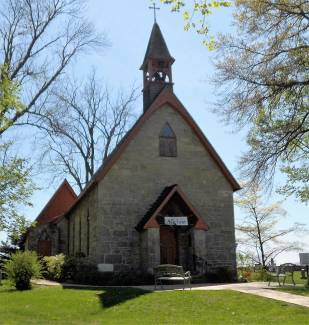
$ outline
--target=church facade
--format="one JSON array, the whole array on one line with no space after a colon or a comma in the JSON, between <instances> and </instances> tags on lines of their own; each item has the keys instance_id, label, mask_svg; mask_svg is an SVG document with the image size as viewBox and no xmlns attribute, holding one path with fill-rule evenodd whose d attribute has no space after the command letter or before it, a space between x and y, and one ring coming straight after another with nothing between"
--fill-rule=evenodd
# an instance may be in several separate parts
<instances>
[{"instance_id":1,"label":"church facade","mask_svg":"<svg viewBox=\"0 0 309 325\"><path fill-rule=\"evenodd\" d=\"M203 273L207 270L214 270L220 266L236 271L235 238L233 203L233 192L241 188L222 161L203 133L173 92L172 67L174 59L170 54L158 24L154 23L144 60L141 68L143 72L144 84L143 94L144 112L132 128L114 150L96 173L85 189L74 201L58 222L63 243L58 250L53 249L53 253L63 252L68 255L81 255L98 265L98 269L103 272L127 272L131 270L152 273L154 266L161 264L181 264L185 269ZM28 236L28 249L35 249L37 236ZM47 223L43 228L49 228L51 224Z\"/></svg>"}]
</instances>

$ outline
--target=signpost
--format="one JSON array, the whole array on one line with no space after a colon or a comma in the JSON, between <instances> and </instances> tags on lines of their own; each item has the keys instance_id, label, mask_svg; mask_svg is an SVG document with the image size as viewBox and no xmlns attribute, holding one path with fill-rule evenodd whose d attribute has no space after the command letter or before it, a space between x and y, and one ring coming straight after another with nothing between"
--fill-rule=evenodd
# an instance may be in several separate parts
<instances>
[{"instance_id":1,"label":"signpost","mask_svg":"<svg viewBox=\"0 0 309 325\"><path fill-rule=\"evenodd\" d=\"M165 217L164 218L164 224L166 225L175 226L173 225L182 226L188 226L188 217L184 216L176 216L178 217L171 216L167 216Z\"/></svg>"},{"instance_id":2,"label":"signpost","mask_svg":"<svg viewBox=\"0 0 309 325\"><path fill-rule=\"evenodd\" d=\"M309 253L299 253L300 263L300 265L304 265L306 267L307 279L307 284L309 287Z\"/></svg>"}]
</instances>

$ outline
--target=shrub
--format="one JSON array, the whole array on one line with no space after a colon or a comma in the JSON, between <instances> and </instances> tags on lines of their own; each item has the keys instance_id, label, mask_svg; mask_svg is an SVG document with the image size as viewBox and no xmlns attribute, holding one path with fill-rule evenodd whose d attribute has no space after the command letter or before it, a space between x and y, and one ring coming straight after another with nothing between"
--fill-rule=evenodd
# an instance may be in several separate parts
<instances>
[{"instance_id":1,"label":"shrub","mask_svg":"<svg viewBox=\"0 0 309 325\"><path fill-rule=\"evenodd\" d=\"M97 267L88 260L89 259L78 257L66 256L65 259L62 272L62 279L66 281L70 281L77 282L78 277L82 277L87 276L87 273L92 273L97 270ZM82 274L86 273L86 275Z\"/></svg>"},{"instance_id":2,"label":"shrub","mask_svg":"<svg viewBox=\"0 0 309 325\"><path fill-rule=\"evenodd\" d=\"M249 280L252 281L268 281L268 275L267 270L263 269L259 270L255 272L252 272L252 273Z\"/></svg>"},{"instance_id":3,"label":"shrub","mask_svg":"<svg viewBox=\"0 0 309 325\"><path fill-rule=\"evenodd\" d=\"M137 272L133 270L124 271L120 272L99 272L96 264L93 264L90 260L86 258L76 257L66 257L65 262L63 268L63 280L67 282L72 282L77 284L96 285L134 285L153 284L153 275L146 274Z\"/></svg>"},{"instance_id":4,"label":"shrub","mask_svg":"<svg viewBox=\"0 0 309 325\"><path fill-rule=\"evenodd\" d=\"M240 282L248 282L250 279L252 275L253 271L251 267L246 267L242 266L237 268L238 280Z\"/></svg>"},{"instance_id":5,"label":"shrub","mask_svg":"<svg viewBox=\"0 0 309 325\"><path fill-rule=\"evenodd\" d=\"M26 251L24 252L17 252L11 255L11 259L6 262L4 266L4 270L6 274L9 281L15 286L17 290L26 290L31 288L31 283L30 281L32 277L40 277L41 273L42 266L38 259L36 252Z\"/></svg>"},{"instance_id":6,"label":"shrub","mask_svg":"<svg viewBox=\"0 0 309 325\"><path fill-rule=\"evenodd\" d=\"M46 256L43 258L43 262L45 267L45 277L50 280L58 281L62 279L64 265L65 263L65 255L63 254L58 254L60 255L50 256Z\"/></svg>"}]
</instances>

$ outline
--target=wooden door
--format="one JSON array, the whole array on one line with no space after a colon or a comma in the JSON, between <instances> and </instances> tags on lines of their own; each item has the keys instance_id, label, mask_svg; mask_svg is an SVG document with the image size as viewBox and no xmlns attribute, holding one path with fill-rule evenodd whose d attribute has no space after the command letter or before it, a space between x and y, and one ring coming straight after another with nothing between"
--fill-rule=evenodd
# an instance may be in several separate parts
<instances>
[{"instance_id":1,"label":"wooden door","mask_svg":"<svg viewBox=\"0 0 309 325\"><path fill-rule=\"evenodd\" d=\"M38 243L38 255L43 256L51 256L51 240L39 240Z\"/></svg>"},{"instance_id":2,"label":"wooden door","mask_svg":"<svg viewBox=\"0 0 309 325\"><path fill-rule=\"evenodd\" d=\"M160 246L161 264L177 264L177 242L176 231L173 229L169 227L160 227Z\"/></svg>"}]
</instances>

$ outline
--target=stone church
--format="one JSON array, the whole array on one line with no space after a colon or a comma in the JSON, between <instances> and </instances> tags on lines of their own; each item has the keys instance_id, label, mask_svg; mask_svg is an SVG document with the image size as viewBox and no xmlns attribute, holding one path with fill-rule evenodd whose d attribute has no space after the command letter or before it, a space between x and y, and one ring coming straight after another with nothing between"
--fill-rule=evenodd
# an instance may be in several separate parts
<instances>
[{"instance_id":1,"label":"stone church","mask_svg":"<svg viewBox=\"0 0 309 325\"><path fill-rule=\"evenodd\" d=\"M62 252L68 255L81 255L98 265L98 269L103 272L112 272L136 270L152 273L153 267L165 263L183 265L184 269L204 273L206 264L209 271L221 266L236 271L233 200L233 192L241 188L187 110L173 92L172 66L175 60L171 55L157 23L154 23L145 56L140 69L143 73L143 113L134 125L98 170L83 192L77 197L72 189L65 183L65 192L69 200L68 204L57 214L44 220L44 209L41 214L42 222L28 232L25 244L26 248L35 250L48 255Z\"/></svg>"}]
</instances>

